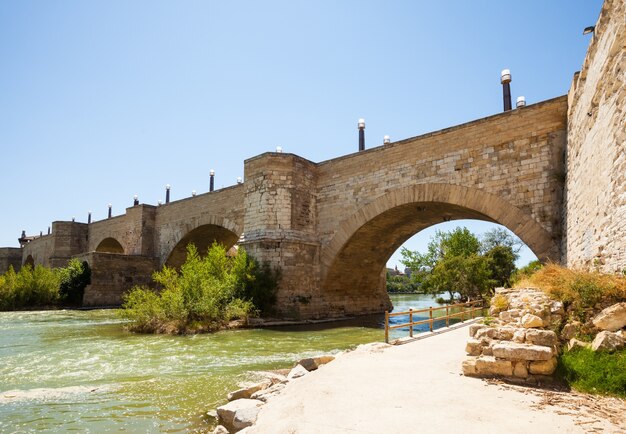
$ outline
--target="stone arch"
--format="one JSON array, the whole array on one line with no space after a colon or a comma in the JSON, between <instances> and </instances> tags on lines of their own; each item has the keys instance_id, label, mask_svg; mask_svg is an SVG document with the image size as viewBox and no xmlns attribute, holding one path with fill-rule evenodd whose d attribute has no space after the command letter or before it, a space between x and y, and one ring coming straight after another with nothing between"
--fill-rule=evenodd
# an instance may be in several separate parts
<instances>
[{"instance_id":1,"label":"stone arch","mask_svg":"<svg viewBox=\"0 0 626 434\"><path fill-rule=\"evenodd\" d=\"M322 279L322 291L329 295L342 293L353 288L364 292L363 296L379 297L384 286L383 272L387 260L408 238L425 228L441 222L468 218L498 223L513 231L542 261L559 259L559 249L551 234L528 213L496 196L478 189L448 184L420 184L409 187L391 190L358 210L340 223L335 234L321 251Z\"/></svg>"},{"instance_id":2,"label":"stone arch","mask_svg":"<svg viewBox=\"0 0 626 434\"><path fill-rule=\"evenodd\" d=\"M124 248L115 238L109 237L104 239L100 242L96 248L96 252L107 253L124 254Z\"/></svg>"},{"instance_id":3,"label":"stone arch","mask_svg":"<svg viewBox=\"0 0 626 434\"><path fill-rule=\"evenodd\" d=\"M26 258L24 262L23 266L29 266L33 267L35 266L35 262L33 256L29 254Z\"/></svg>"},{"instance_id":4,"label":"stone arch","mask_svg":"<svg viewBox=\"0 0 626 434\"><path fill-rule=\"evenodd\" d=\"M173 246L165 256L164 264L176 268L180 267L184 262L186 258L186 249L188 244L194 243L198 250L202 255L207 250L213 242L217 242L223 245L227 250L234 246L241 236L242 231L240 227L236 224L227 219L221 217L210 215L200 219L194 219L181 230L176 232L176 235L171 242Z\"/></svg>"}]
</instances>

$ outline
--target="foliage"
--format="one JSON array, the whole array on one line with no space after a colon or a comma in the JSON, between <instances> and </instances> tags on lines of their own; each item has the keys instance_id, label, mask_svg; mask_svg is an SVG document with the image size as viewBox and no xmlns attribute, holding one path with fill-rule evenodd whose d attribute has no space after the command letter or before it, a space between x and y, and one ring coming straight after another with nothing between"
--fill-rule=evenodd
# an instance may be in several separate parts
<instances>
[{"instance_id":1,"label":"foliage","mask_svg":"<svg viewBox=\"0 0 626 434\"><path fill-rule=\"evenodd\" d=\"M488 261L488 267L491 272L491 277L495 286L500 287L511 287L511 277L516 268L515 267L515 260L517 259L517 255L513 252L512 247L504 245L496 245L485 252L484 256Z\"/></svg>"},{"instance_id":2,"label":"foliage","mask_svg":"<svg viewBox=\"0 0 626 434\"><path fill-rule=\"evenodd\" d=\"M505 296L501 294L496 294L491 300L490 305L495 308L497 312L501 312L507 310L509 307L509 302L506 296Z\"/></svg>"},{"instance_id":3,"label":"foliage","mask_svg":"<svg viewBox=\"0 0 626 434\"><path fill-rule=\"evenodd\" d=\"M587 348L577 348L562 355L559 360L558 373L576 389L585 392L613 395L626 398L626 349L612 353L601 351L595 352Z\"/></svg>"},{"instance_id":4,"label":"foliage","mask_svg":"<svg viewBox=\"0 0 626 434\"><path fill-rule=\"evenodd\" d=\"M387 273L387 291L390 293L415 293L419 291L419 287L409 276L405 275L390 275L390 273Z\"/></svg>"},{"instance_id":5,"label":"foliage","mask_svg":"<svg viewBox=\"0 0 626 434\"><path fill-rule=\"evenodd\" d=\"M484 253L496 247L500 246L509 247L515 257L515 261L519 258L518 254L523 245L522 241L518 238L513 236L506 230L502 228L493 228L482 235L481 240L481 247Z\"/></svg>"},{"instance_id":6,"label":"foliage","mask_svg":"<svg viewBox=\"0 0 626 434\"><path fill-rule=\"evenodd\" d=\"M60 294L63 302L73 305L81 305L83 299L84 291L87 285L91 283L91 270L88 263L85 261L82 262L77 259L71 259L66 267L58 269L60 280Z\"/></svg>"},{"instance_id":7,"label":"foliage","mask_svg":"<svg viewBox=\"0 0 626 434\"><path fill-rule=\"evenodd\" d=\"M182 333L214 330L220 328L228 321L234 319L246 320L250 316L259 314L259 309L267 313L275 301L277 284L279 276L266 265L259 267L258 263L240 248L235 256L227 257L225 248L215 242L208 250L206 256L202 258L193 244L187 246L187 257L179 272L168 266L154 273L153 280L163 289L158 293L144 287L134 287L124 298L123 308L120 313L123 317L131 320L130 330L153 333Z\"/></svg>"},{"instance_id":8,"label":"foliage","mask_svg":"<svg viewBox=\"0 0 626 434\"><path fill-rule=\"evenodd\" d=\"M436 294L448 292L452 300L458 294L461 299L473 299L486 297L493 286L503 286L508 285L517 255L513 249L517 242L503 230L496 230L486 234L482 243L466 228L458 227L450 232L438 231L428 244L426 253L413 252L403 247L401 253L403 257L402 263L412 271L411 279L426 292Z\"/></svg>"},{"instance_id":9,"label":"foliage","mask_svg":"<svg viewBox=\"0 0 626 434\"><path fill-rule=\"evenodd\" d=\"M599 303L612 303L626 300L626 280L623 276L597 273L579 270L568 269L555 264L548 264L529 277L516 283L516 287L526 287L530 286L539 288L546 292L552 297L563 302L565 306L574 312L582 316L585 310L591 309Z\"/></svg>"},{"instance_id":10,"label":"foliage","mask_svg":"<svg viewBox=\"0 0 626 434\"><path fill-rule=\"evenodd\" d=\"M512 284L514 285L522 280L527 279L532 275L541 269L544 265L538 260L534 260L536 261L532 261L525 266L521 268L514 271L510 279Z\"/></svg>"},{"instance_id":11,"label":"foliage","mask_svg":"<svg viewBox=\"0 0 626 434\"><path fill-rule=\"evenodd\" d=\"M16 273L11 266L6 274L0 275L0 310L12 310L27 307L52 305L60 300L60 282L59 273L55 270L38 265L37 264L34 268L27 264Z\"/></svg>"}]
</instances>

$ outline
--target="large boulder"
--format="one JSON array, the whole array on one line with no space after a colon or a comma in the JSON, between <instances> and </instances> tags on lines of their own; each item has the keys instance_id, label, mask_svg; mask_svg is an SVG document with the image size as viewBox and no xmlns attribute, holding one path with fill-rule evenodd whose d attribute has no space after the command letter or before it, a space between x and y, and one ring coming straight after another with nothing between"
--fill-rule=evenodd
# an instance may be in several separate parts
<instances>
[{"instance_id":1,"label":"large boulder","mask_svg":"<svg viewBox=\"0 0 626 434\"><path fill-rule=\"evenodd\" d=\"M493 345L493 355L498 358L512 360L525 360L529 361L548 360L553 356L553 351L551 348L543 346L528 344L523 344L512 342L502 342L497 344Z\"/></svg>"},{"instance_id":2,"label":"large boulder","mask_svg":"<svg viewBox=\"0 0 626 434\"><path fill-rule=\"evenodd\" d=\"M614 351L623 347L626 345L626 342L619 334L608 331L603 331L598 333L592 343L591 347L593 351Z\"/></svg>"},{"instance_id":3,"label":"large boulder","mask_svg":"<svg viewBox=\"0 0 626 434\"><path fill-rule=\"evenodd\" d=\"M482 341L477 339L471 338L467 341L466 345L466 349L465 350L468 355L473 356L479 356L482 352Z\"/></svg>"},{"instance_id":4,"label":"large boulder","mask_svg":"<svg viewBox=\"0 0 626 434\"><path fill-rule=\"evenodd\" d=\"M253 399L239 399L230 402L222 406L217 408L217 411L219 423L227 428L229 432L237 431L253 424L258 414L259 408L263 403L262 401Z\"/></svg>"},{"instance_id":5,"label":"large boulder","mask_svg":"<svg viewBox=\"0 0 626 434\"><path fill-rule=\"evenodd\" d=\"M600 328L598 329L614 332L626 326L626 302L622 302L613 305L603 310L592 320L595 327Z\"/></svg>"}]
</instances>

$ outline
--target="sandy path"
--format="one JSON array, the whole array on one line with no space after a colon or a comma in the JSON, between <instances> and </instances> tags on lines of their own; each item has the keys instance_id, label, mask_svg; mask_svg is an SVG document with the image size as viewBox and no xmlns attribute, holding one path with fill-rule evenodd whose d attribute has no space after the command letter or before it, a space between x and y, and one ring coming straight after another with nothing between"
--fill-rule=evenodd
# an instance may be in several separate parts
<instances>
[{"instance_id":1,"label":"sandy path","mask_svg":"<svg viewBox=\"0 0 626 434\"><path fill-rule=\"evenodd\" d=\"M545 391L505 385L462 376L460 370L468 329L464 327L439 335L397 347L363 349L343 354L330 364L289 383L282 393L263 406L255 426L248 428L245 433L299 433L481 433L580 433L597 432L626 433L626 425L618 426L626 417L626 406L622 400L601 398L588 405L571 394ZM610 418L616 411L618 416L611 422Z\"/></svg>"}]
</instances>

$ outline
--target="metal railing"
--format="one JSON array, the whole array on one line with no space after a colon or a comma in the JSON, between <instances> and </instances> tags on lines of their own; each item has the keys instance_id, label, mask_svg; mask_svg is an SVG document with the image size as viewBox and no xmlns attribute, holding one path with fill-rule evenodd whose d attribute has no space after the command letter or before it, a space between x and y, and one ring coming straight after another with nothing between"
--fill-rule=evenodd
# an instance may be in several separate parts
<instances>
[{"instance_id":1,"label":"metal railing","mask_svg":"<svg viewBox=\"0 0 626 434\"><path fill-rule=\"evenodd\" d=\"M467 319L472 319L476 317L475 313L483 310L483 300L477 300L468 302L449 305L438 307L431 307L417 310L409 309L409 311L399 312L385 312L385 342L389 343L389 330L409 327L409 336L413 338L413 328L418 325L425 324L429 324L429 331L432 332L434 321L439 321L444 320L447 328L450 324L450 319L460 317L461 321L465 320L467 315ZM397 316L409 316L409 322L393 325L389 325L389 318ZM417 321L413 321L414 314L429 312L429 318ZM432 313L445 310L445 315L435 316ZM450 314L450 310L456 310L461 309L458 311Z\"/></svg>"}]
</instances>

